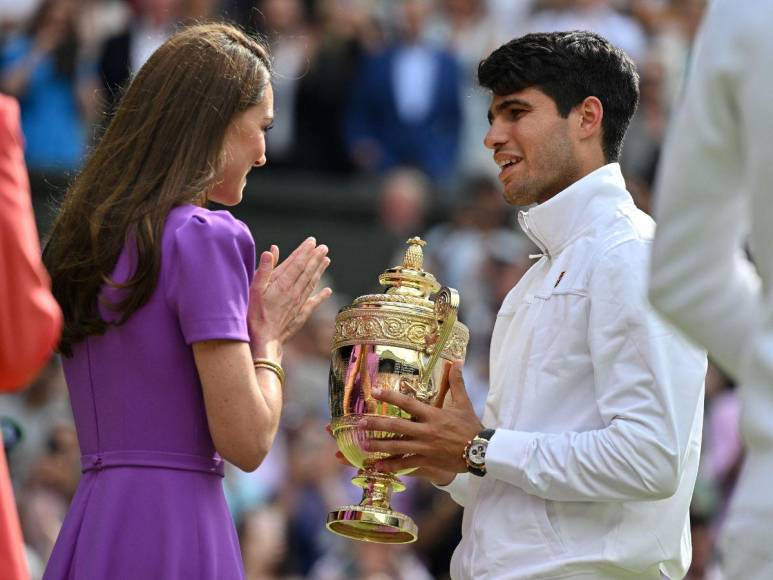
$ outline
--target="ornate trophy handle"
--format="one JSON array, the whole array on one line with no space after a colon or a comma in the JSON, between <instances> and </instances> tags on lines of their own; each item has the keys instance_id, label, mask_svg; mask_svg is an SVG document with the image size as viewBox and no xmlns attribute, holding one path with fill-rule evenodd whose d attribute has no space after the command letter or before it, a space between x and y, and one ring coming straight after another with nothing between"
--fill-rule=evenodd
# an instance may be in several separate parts
<instances>
[{"instance_id":1,"label":"ornate trophy handle","mask_svg":"<svg viewBox=\"0 0 773 580\"><path fill-rule=\"evenodd\" d=\"M427 362L421 370L419 380L418 393L427 393L429 383L434 367L442 353L452 333L453 328L457 320L458 310L460 301L458 293L455 289L443 286L436 295L434 302L434 310L437 323L437 328L426 337L427 351L430 356Z\"/></svg>"}]
</instances>

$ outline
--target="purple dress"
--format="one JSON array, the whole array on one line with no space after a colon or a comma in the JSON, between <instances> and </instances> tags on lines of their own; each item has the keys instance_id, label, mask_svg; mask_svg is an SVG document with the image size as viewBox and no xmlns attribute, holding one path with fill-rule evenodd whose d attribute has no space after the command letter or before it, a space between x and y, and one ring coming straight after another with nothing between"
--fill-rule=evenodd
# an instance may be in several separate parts
<instances>
[{"instance_id":1,"label":"purple dress","mask_svg":"<svg viewBox=\"0 0 773 580\"><path fill-rule=\"evenodd\" d=\"M123 325L111 328L102 336L92 336L74 346L72 358L63 359L82 455L83 475L44 575L45 580L73 579L224 580L243 578L243 567L234 526L225 502L222 485L223 460L217 455L209 432L201 388L191 348L193 342L214 339L248 341L246 318L249 286L255 269L255 247L247 227L227 213L186 205L172 209L164 227L160 279L150 300ZM132 267L131 253L125 249L117 263L114 278L123 281ZM106 298L116 298L115 289L103 291ZM103 308L103 317L112 316Z\"/></svg>"}]
</instances>

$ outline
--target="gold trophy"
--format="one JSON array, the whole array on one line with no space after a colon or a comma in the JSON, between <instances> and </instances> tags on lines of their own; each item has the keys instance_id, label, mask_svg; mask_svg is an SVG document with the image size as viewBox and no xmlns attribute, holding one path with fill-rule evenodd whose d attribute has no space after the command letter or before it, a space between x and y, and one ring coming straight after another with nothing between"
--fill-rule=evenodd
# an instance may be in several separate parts
<instances>
[{"instance_id":1,"label":"gold trophy","mask_svg":"<svg viewBox=\"0 0 773 580\"><path fill-rule=\"evenodd\" d=\"M375 471L374 464L388 455L380 452L368 452L360 445L367 439L382 439L400 436L385 432L364 430L357 427L358 421L368 415L411 418L409 414L393 405L373 399L370 390L375 387L398 391L435 406L442 407L448 388L448 372L453 360L464 359L469 338L469 330L457 320L459 298L456 290L441 286L432 274L423 270L423 240L415 237L409 240L402 265L386 270L378 279L386 288L384 293L360 296L337 313L329 379L329 402L332 416L331 429L340 450L350 463L360 469L351 482L364 490L360 504L339 507L327 515L327 528L337 534L356 540L393 544L410 543L418 538L417 526L410 517L392 509L390 503L392 493L404 490L405 486L397 476L409 473L410 469L391 474Z\"/></svg>"}]
</instances>

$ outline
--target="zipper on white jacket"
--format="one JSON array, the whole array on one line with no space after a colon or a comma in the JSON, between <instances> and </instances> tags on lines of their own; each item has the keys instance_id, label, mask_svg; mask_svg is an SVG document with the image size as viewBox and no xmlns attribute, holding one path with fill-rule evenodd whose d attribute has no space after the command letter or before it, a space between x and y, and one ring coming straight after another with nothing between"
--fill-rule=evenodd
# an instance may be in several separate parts
<instances>
[{"instance_id":1,"label":"zipper on white jacket","mask_svg":"<svg viewBox=\"0 0 773 580\"><path fill-rule=\"evenodd\" d=\"M528 259L539 259L544 256L550 260L551 257L549 252L529 226L529 220L528 213L521 211L518 216L519 223L526 234L535 244L541 252L540 254L530 254Z\"/></svg>"}]
</instances>

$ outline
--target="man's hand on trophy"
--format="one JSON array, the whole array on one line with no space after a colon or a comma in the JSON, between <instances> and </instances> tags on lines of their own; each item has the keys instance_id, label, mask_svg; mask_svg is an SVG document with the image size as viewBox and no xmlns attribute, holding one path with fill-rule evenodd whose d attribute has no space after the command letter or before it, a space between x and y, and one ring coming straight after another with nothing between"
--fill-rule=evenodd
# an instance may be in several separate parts
<instances>
[{"instance_id":1,"label":"man's hand on trophy","mask_svg":"<svg viewBox=\"0 0 773 580\"><path fill-rule=\"evenodd\" d=\"M424 475L441 486L450 483L456 473L467 472L467 465L463 457L464 446L484 428L473 408L466 391L462 375L462 361L455 361L449 374L451 403L442 408L438 408L397 392L377 389L372 390L373 398L398 406L412 416L412 420L399 418L368 416L359 421L358 427L370 431L382 431L400 434L404 437L392 439L370 439L362 445L367 451L388 453L394 457L379 461L375 466L379 471L394 472L411 468L420 468L426 471L432 470L434 476Z\"/></svg>"},{"instance_id":2,"label":"man's hand on trophy","mask_svg":"<svg viewBox=\"0 0 773 580\"><path fill-rule=\"evenodd\" d=\"M455 473L431 467L422 467L408 474L414 477L420 477L428 480L438 485L446 485L452 481L455 476ZM335 455L337 461L341 464L348 467L357 468L353 465L346 458L342 452L338 450ZM330 424L326 424L326 430L330 436L334 438Z\"/></svg>"}]
</instances>

